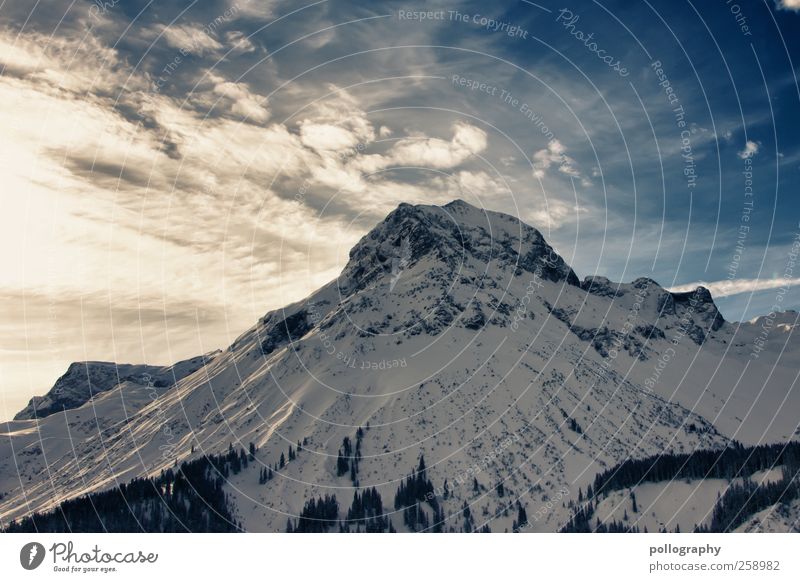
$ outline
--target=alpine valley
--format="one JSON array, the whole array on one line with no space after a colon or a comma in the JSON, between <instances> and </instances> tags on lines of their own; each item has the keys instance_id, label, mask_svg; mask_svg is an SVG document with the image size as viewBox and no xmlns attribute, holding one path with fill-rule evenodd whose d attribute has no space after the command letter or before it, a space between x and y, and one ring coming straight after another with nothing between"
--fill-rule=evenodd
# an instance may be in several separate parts
<instances>
[{"instance_id":1,"label":"alpine valley","mask_svg":"<svg viewBox=\"0 0 800 582\"><path fill-rule=\"evenodd\" d=\"M513 217L456 201L443 206L401 204L354 247L340 276L302 301L268 313L227 348L166 367L75 362L47 395L35 399L0 431L0 526L7 531L257 531L261 532L418 531L800 531L800 390L796 386L800 360L796 312L782 312L743 323L725 322L707 289L674 294L646 277L619 284L598 276L580 280L537 230Z\"/></svg>"}]
</instances>

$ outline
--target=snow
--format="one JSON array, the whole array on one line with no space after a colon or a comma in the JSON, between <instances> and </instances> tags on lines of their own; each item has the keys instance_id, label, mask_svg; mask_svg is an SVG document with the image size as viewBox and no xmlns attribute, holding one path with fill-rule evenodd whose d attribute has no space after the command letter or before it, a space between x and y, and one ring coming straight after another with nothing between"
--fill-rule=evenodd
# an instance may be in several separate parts
<instances>
[{"instance_id":1,"label":"snow","mask_svg":"<svg viewBox=\"0 0 800 582\"><path fill-rule=\"evenodd\" d=\"M758 358L750 358L752 344L762 331L759 323L721 322L709 294L691 308L648 279L620 285L598 277L582 283L536 230L507 215L485 211L457 201L444 207L402 205L357 244L342 275L304 300L267 314L226 349L153 399L152 388L126 382L74 409L36 420L8 422L0 446L0 522L53 507L59 500L158 471L186 458L257 444L257 461L225 485L247 530L279 532L309 497L334 492L345 512L355 490L347 475L337 478L334 463L343 438L365 425L359 485L376 487L392 511L395 490L423 453L436 488L447 479L453 494L443 505L455 530L462 526L461 503L468 502L478 527L487 521L494 532L510 528L518 498L530 515L551 504L530 530L555 531L569 518L568 504L599 472L626 458L723 446L731 439L752 443L797 439L798 393L793 389L800 347L792 329L775 328ZM720 485L708 480L687 498L690 484L670 483L657 501L658 484L642 485L640 505L652 496L653 507L643 519L655 526L674 509L676 522L690 529L715 496ZM258 472L303 438L309 445L272 480L259 486ZM648 380L666 353L670 358L648 389ZM402 531L402 516L394 514L392 523ZM503 498L494 488L503 482Z\"/></svg>"},{"instance_id":2,"label":"snow","mask_svg":"<svg viewBox=\"0 0 800 582\"><path fill-rule=\"evenodd\" d=\"M681 532L692 532L695 526L705 524L709 521L718 495L723 494L730 484L727 480L717 479L689 480L652 483L644 483L632 489L636 499L638 512L634 512L630 490L614 492L598 504L596 515L603 523L613 519L649 532L657 532L664 528L668 531L674 531L678 526ZM625 514L629 518L624 521Z\"/></svg>"}]
</instances>

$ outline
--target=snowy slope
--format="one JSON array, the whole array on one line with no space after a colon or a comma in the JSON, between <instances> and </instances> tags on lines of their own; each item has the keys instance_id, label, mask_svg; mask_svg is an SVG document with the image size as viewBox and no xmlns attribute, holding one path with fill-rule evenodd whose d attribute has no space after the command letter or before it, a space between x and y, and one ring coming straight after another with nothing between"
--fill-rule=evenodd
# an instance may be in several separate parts
<instances>
[{"instance_id":1,"label":"snowy slope","mask_svg":"<svg viewBox=\"0 0 800 582\"><path fill-rule=\"evenodd\" d=\"M723 321L708 291L673 295L648 278L620 285L598 277L581 282L537 231L512 217L455 201L443 207L401 205L356 245L340 277L302 301L267 314L224 351L153 399L132 387L120 387L75 409L36 420L8 422L0 447L0 522L53 507L58 501L144 475L153 475L177 461L255 443L257 460L225 485L246 530L280 532L311 496L335 493L345 511L355 491L349 475L336 476L337 454L346 436L353 440L358 427L365 427L357 485L376 488L391 509L398 485L424 454L429 476L437 489L447 480L449 493L441 504L454 531L464 527L464 502L476 527L487 523L493 531L511 530L518 500L526 509L533 531L555 531L569 518L569 503L601 470L627 458L724 446L732 438L752 443L797 438L798 394L792 388L798 366L798 343L791 325L775 326L758 358L750 358L751 344L761 332L758 322L734 324ZM259 484L259 472L302 440L304 449L267 483ZM391 515L395 528L403 529L400 514Z\"/></svg>"},{"instance_id":2,"label":"snowy slope","mask_svg":"<svg viewBox=\"0 0 800 582\"><path fill-rule=\"evenodd\" d=\"M776 504L755 514L744 524L736 530L739 533L749 533L753 532L768 533L796 533L800 532L800 500L794 500L790 503L784 503Z\"/></svg>"},{"instance_id":3,"label":"snowy slope","mask_svg":"<svg viewBox=\"0 0 800 582\"><path fill-rule=\"evenodd\" d=\"M615 491L599 502L594 515L603 523L618 521L637 527L642 531L656 532L664 530L670 531L692 532L697 525L708 525L719 496L725 493L732 484L741 483L742 479L710 479L676 480L642 484L622 491ZM749 477L753 483L762 484L780 481L782 477L782 467L778 466L770 470L757 472ZM778 510L774 505L770 513L767 509L753 517L752 522L754 530L761 525L765 531L769 528L766 520L768 515ZM743 531L746 525L736 531Z\"/></svg>"}]
</instances>

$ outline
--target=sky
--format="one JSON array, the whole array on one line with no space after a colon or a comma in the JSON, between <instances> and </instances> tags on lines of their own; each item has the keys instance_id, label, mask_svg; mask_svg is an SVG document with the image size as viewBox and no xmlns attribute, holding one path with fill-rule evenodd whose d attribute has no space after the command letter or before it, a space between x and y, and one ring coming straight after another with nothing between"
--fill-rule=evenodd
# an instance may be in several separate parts
<instances>
[{"instance_id":1,"label":"sky","mask_svg":"<svg viewBox=\"0 0 800 582\"><path fill-rule=\"evenodd\" d=\"M726 319L737 322L770 312L782 285L791 285L780 309L800 308L800 268L793 267L800 227L800 85L800 0L399 2L212 0L195 1L85 0L5 0L0 6L0 189L4 211L0 215L0 418L11 418L32 395L45 393L73 360L165 364L226 346L266 312L301 299L339 274L353 245L400 202L442 204L458 197L483 208L508 212L539 229L580 276L600 275L627 282L645 275L676 291L707 285Z\"/></svg>"}]
</instances>

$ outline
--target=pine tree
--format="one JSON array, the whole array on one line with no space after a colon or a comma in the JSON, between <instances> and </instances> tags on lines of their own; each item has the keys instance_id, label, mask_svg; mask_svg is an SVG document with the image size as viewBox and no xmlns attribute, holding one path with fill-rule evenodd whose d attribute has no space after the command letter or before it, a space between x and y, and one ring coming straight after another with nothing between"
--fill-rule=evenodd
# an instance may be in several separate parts
<instances>
[{"instance_id":1,"label":"pine tree","mask_svg":"<svg viewBox=\"0 0 800 582\"><path fill-rule=\"evenodd\" d=\"M518 511L517 524L519 528L521 528L528 524L528 520L527 515L525 510L520 501L517 502L518 507Z\"/></svg>"},{"instance_id":2,"label":"pine tree","mask_svg":"<svg viewBox=\"0 0 800 582\"><path fill-rule=\"evenodd\" d=\"M342 449L339 449L337 460L337 476L341 476L348 472L349 468L349 465L347 460L343 454Z\"/></svg>"}]
</instances>

